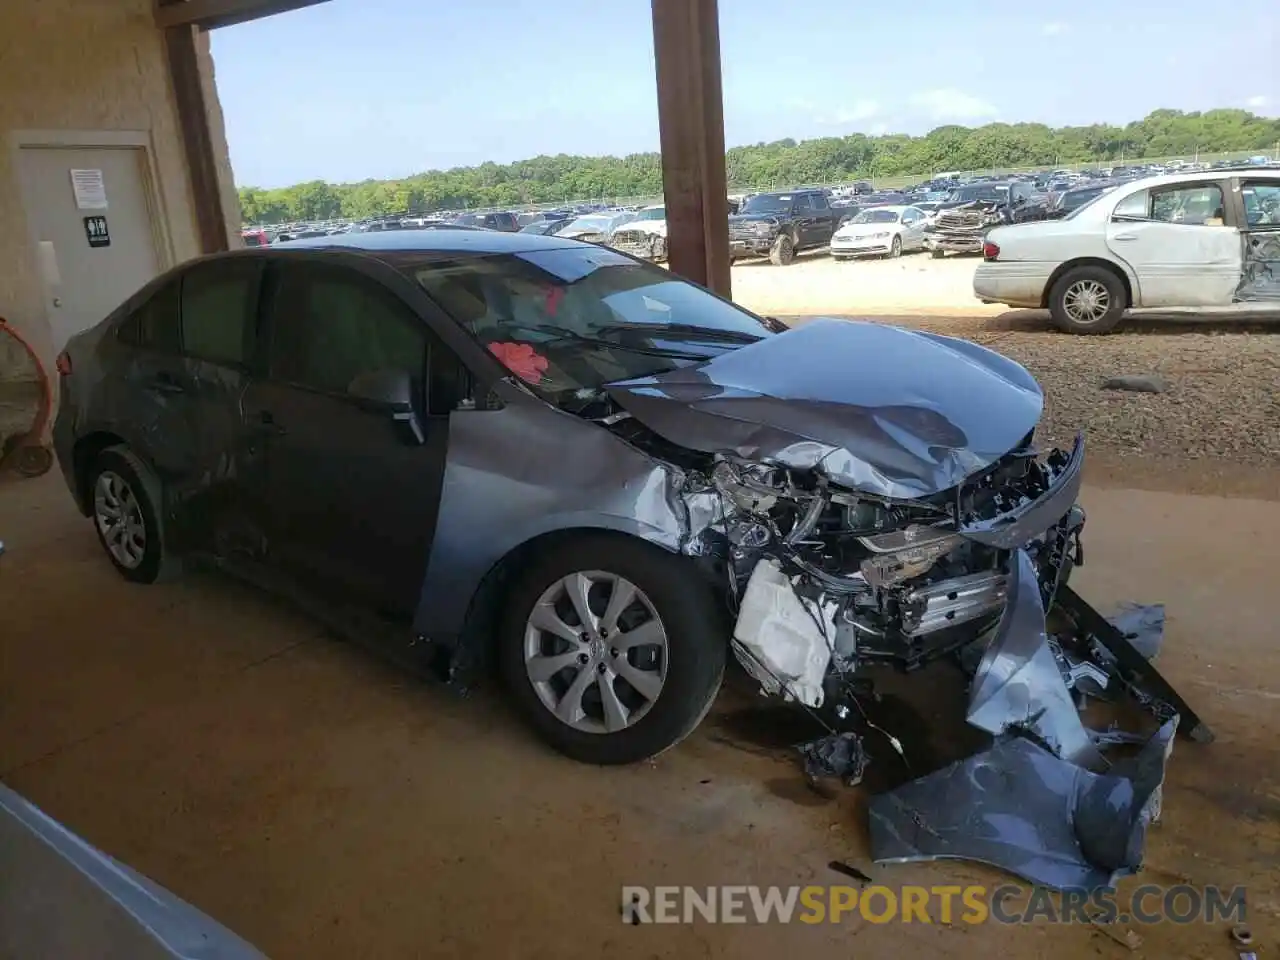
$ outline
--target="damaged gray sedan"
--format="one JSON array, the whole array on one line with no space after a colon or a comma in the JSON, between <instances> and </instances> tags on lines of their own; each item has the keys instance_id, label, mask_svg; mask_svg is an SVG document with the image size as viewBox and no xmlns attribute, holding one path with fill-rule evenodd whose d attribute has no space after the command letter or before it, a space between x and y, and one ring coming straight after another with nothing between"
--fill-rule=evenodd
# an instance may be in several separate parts
<instances>
[{"instance_id":1,"label":"damaged gray sedan","mask_svg":"<svg viewBox=\"0 0 1280 960\"><path fill-rule=\"evenodd\" d=\"M970 342L870 323L820 319L789 330L631 257L570 239L438 230L329 237L198 260L159 278L95 328L74 338L59 361L62 401L54 436L66 480L111 560L126 578L148 583L199 557L302 602L357 637L376 640L400 659L465 678L492 659L530 722L559 751L586 762L625 763L652 756L683 739L709 711L731 650L766 691L837 719L857 706L857 677L871 664L911 670L944 657L977 660L969 722L998 738L1024 734L1058 761L1101 769L1105 736L1085 728L1077 711L1083 697L1136 693L1161 725L1179 715L1184 732L1201 726L1143 657L1081 601L1070 636L1049 636L1044 614L1067 595L1085 518L1076 502L1085 447L1039 452L1033 443L1043 395L1018 364ZM897 859L907 856L903 831L889 822Z\"/></svg>"}]
</instances>

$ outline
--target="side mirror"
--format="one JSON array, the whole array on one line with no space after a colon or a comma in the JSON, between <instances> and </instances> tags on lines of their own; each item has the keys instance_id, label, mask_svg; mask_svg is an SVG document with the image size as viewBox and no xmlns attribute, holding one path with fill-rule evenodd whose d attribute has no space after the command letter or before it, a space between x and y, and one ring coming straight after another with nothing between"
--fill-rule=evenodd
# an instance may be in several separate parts
<instances>
[{"instance_id":1,"label":"side mirror","mask_svg":"<svg viewBox=\"0 0 1280 960\"><path fill-rule=\"evenodd\" d=\"M425 436L413 400L413 384L411 375L405 370L383 369L360 374L348 384L347 394L368 410L387 413L407 442L421 444L425 442Z\"/></svg>"}]
</instances>

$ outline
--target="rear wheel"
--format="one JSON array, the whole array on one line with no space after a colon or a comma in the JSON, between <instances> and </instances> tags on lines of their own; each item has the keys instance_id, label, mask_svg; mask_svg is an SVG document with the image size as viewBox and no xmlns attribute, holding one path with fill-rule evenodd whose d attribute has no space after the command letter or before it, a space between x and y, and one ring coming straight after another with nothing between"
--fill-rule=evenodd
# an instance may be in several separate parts
<instances>
[{"instance_id":1,"label":"rear wheel","mask_svg":"<svg viewBox=\"0 0 1280 960\"><path fill-rule=\"evenodd\" d=\"M775 241L770 251L769 258L772 264L776 266L785 266L793 262L795 254L795 244L790 234L782 233Z\"/></svg>"},{"instance_id":2,"label":"rear wheel","mask_svg":"<svg viewBox=\"0 0 1280 960\"><path fill-rule=\"evenodd\" d=\"M114 446L100 453L90 468L89 485L93 521L99 540L113 565L128 580L140 583L151 583L170 578L181 571L180 561L166 543L162 521L162 501L160 483L146 466L124 446Z\"/></svg>"},{"instance_id":3,"label":"rear wheel","mask_svg":"<svg viewBox=\"0 0 1280 960\"><path fill-rule=\"evenodd\" d=\"M1054 283L1049 296L1049 307L1054 324L1064 331L1079 334L1104 334L1110 332L1119 324L1128 305L1124 285L1114 273L1102 267L1084 266L1069 270Z\"/></svg>"},{"instance_id":4,"label":"rear wheel","mask_svg":"<svg viewBox=\"0 0 1280 960\"><path fill-rule=\"evenodd\" d=\"M554 749L581 762L622 765L655 756L688 736L709 710L723 677L727 648L727 625L712 592L686 559L640 541L607 535L588 535L552 549L529 569L512 590L500 641L499 660L508 688L535 729Z\"/></svg>"}]
</instances>

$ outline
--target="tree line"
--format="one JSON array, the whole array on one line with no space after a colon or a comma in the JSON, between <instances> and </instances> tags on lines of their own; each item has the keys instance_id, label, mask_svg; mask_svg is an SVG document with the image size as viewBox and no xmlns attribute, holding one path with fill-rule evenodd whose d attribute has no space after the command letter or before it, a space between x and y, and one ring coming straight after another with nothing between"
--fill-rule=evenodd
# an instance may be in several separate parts
<instances>
[{"instance_id":1,"label":"tree line","mask_svg":"<svg viewBox=\"0 0 1280 960\"><path fill-rule=\"evenodd\" d=\"M790 139L730 148L725 157L730 188L751 189L915 175L922 177L945 170L985 170L1234 152L1271 152L1280 142L1280 121L1233 108L1191 113L1163 108L1122 127L1104 124L1056 128L1034 123L992 123L977 128L943 125L923 136L855 134L798 141ZM396 213L563 202L592 198L657 196L662 193L661 156L655 152L615 157L541 156L504 165L488 162L476 166L428 171L402 179L339 184L314 181L271 190L248 186L238 189L243 219L247 225L341 218L355 219Z\"/></svg>"}]
</instances>

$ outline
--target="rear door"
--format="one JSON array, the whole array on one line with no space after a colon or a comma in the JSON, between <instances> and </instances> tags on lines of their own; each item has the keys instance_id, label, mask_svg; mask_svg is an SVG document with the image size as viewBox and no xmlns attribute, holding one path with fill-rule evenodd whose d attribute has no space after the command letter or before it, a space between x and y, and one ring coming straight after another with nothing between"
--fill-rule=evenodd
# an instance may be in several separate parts
<instances>
[{"instance_id":1,"label":"rear door","mask_svg":"<svg viewBox=\"0 0 1280 960\"><path fill-rule=\"evenodd\" d=\"M1276 305L1280 298L1280 178L1253 178L1244 177L1237 179L1233 193L1240 199L1239 216L1243 233L1243 259L1241 281L1236 296L1247 303Z\"/></svg>"},{"instance_id":2,"label":"rear door","mask_svg":"<svg viewBox=\"0 0 1280 960\"><path fill-rule=\"evenodd\" d=\"M925 217L923 212L914 207L909 207L902 213L903 235L903 248L907 250L920 248L923 244Z\"/></svg>"},{"instance_id":3,"label":"rear door","mask_svg":"<svg viewBox=\"0 0 1280 960\"><path fill-rule=\"evenodd\" d=\"M423 320L373 274L324 258L288 260L274 266L268 281L263 344L267 365L246 393L245 416L260 452L251 492L257 523L266 534L268 558L311 587L367 605L394 619L406 619L415 613L434 531L448 440L448 410L432 400L432 369L447 367L451 356ZM356 397L350 387L362 375L395 370L410 376L420 435L406 423Z\"/></svg>"},{"instance_id":4,"label":"rear door","mask_svg":"<svg viewBox=\"0 0 1280 960\"><path fill-rule=\"evenodd\" d=\"M1138 279L1140 303L1134 305L1146 308L1169 307L1222 306L1231 304L1242 273L1242 251L1240 231L1228 221L1225 183L1217 181L1193 181L1150 188L1127 196L1117 204L1107 228L1106 244L1117 257L1127 262Z\"/></svg>"},{"instance_id":5,"label":"rear door","mask_svg":"<svg viewBox=\"0 0 1280 960\"><path fill-rule=\"evenodd\" d=\"M255 334L262 261L254 257L227 257L199 262L164 284L116 329L116 338L126 352L125 375L104 406L113 422L127 427L129 443L156 469L179 511L179 537L202 545L237 512L237 481L244 426L240 406Z\"/></svg>"}]
</instances>

